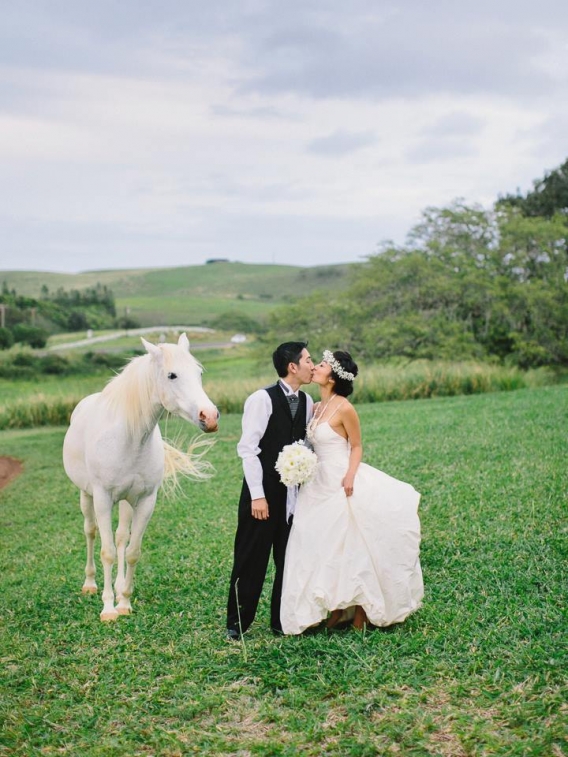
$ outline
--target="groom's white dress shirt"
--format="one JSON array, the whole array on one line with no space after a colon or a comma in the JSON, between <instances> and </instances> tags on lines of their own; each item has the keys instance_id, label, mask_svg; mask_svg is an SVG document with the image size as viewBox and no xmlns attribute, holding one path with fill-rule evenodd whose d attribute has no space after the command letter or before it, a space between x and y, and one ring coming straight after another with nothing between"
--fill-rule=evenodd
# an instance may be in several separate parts
<instances>
[{"instance_id":1,"label":"groom's white dress shirt","mask_svg":"<svg viewBox=\"0 0 568 757\"><path fill-rule=\"evenodd\" d=\"M272 411L272 403L270 395L262 388L250 395L245 402L242 420L242 435L237 447L237 452L243 463L243 470L252 499L265 498L262 467L258 457L260 450L259 443L265 433ZM298 489L294 487L288 487L287 496L287 517L294 512ZM310 395L306 394L306 423L311 419L313 412L313 401ZM280 379L279 384L286 396L291 394L298 395L287 383Z\"/></svg>"}]
</instances>

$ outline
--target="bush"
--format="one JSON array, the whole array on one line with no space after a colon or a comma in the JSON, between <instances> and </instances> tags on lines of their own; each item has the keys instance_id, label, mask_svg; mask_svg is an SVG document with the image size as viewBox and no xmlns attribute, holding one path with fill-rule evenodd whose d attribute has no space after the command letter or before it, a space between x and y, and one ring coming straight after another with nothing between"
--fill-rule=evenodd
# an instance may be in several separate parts
<instances>
[{"instance_id":1,"label":"bush","mask_svg":"<svg viewBox=\"0 0 568 757\"><path fill-rule=\"evenodd\" d=\"M43 348L47 344L48 332L41 328L21 323L19 323L13 327L14 342L27 344L33 348L39 349Z\"/></svg>"},{"instance_id":2,"label":"bush","mask_svg":"<svg viewBox=\"0 0 568 757\"><path fill-rule=\"evenodd\" d=\"M116 319L116 327L122 329L133 329L138 328L141 326L140 322L136 319L130 316L122 316Z\"/></svg>"},{"instance_id":3,"label":"bush","mask_svg":"<svg viewBox=\"0 0 568 757\"><path fill-rule=\"evenodd\" d=\"M247 334L256 333L260 333L264 330L264 326L256 320L245 314L235 311L225 311L211 322L211 327L224 331L233 331Z\"/></svg>"},{"instance_id":4,"label":"bush","mask_svg":"<svg viewBox=\"0 0 568 757\"><path fill-rule=\"evenodd\" d=\"M23 367L36 368L38 364L39 360L33 353L26 351L22 351L15 354L12 359L12 364L19 367Z\"/></svg>"},{"instance_id":5,"label":"bush","mask_svg":"<svg viewBox=\"0 0 568 757\"><path fill-rule=\"evenodd\" d=\"M41 363L40 366L42 373L60 375L68 372L70 365L69 360L58 354L50 354L41 359Z\"/></svg>"},{"instance_id":6,"label":"bush","mask_svg":"<svg viewBox=\"0 0 568 757\"><path fill-rule=\"evenodd\" d=\"M67 329L70 331L81 331L86 330L89 326L87 319L84 313L80 311L74 311L67 317Z\"/></svg>"},{"instance_id":7,"label":"bush","mask_svg":"<svg viewBox=\"0 0 568 757\"><path fill-rule=\"evenodd\" d=\"M84 354L83 359L87 365L99 368L122 369L129 357L123 353L89 352L88 352Z\"/></svg>"},{"instance_id":8,"label":"bush","mask_svg":"<svg viewBox=\"0 0 568 757\"><path fill-rule=\"evenodd\" d=\"M12 332L8 329L4 327L0 327L0 349L4 350L8 349L12 346L14 342L14 338Z\"/></svg>"}]
</instances>

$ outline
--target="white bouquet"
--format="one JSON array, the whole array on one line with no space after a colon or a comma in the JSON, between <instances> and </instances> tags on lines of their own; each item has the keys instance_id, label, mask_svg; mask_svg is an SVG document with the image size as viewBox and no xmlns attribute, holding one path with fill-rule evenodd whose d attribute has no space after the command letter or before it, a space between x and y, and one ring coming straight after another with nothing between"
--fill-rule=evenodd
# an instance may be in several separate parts
<instances>
[{"instance_id":1,"label":"white bouquet","mask_svg":"<svg viewBox=\"0 0 568 757\"><path fill-rule=\"evenodd\" d=\"M284 446L278 457L275 468L279 472L282 483L287 486L291 486L303 484L310 480L316 470L317 462L317 457L315 453L307 447L303 440L289 445Z\"/></svg>"}]
</instances>

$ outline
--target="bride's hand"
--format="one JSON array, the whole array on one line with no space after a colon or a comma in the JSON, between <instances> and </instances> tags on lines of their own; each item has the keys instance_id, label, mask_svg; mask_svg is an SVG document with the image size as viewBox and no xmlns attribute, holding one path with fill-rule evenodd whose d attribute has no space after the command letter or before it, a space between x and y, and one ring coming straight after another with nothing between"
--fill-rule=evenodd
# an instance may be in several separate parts
<instances>
[{"instance_id":1,"label":"bride's hand","mask_svg":"<svg viewBox=\"0 0 568 757\"><path fill-rule=\"evenodd\" d=\"M348 497L352 496L353 492L354 480L354 475L348 474L342 479L342 485L344 489L346 496Z\"/></svg>"}]
</instances>

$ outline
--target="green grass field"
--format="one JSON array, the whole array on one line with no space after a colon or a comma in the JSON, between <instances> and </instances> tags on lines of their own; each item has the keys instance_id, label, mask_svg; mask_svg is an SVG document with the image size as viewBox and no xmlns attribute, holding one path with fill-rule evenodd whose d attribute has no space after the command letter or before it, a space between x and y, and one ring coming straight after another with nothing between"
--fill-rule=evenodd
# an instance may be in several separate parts
<instances>
[{"instance_id":1,"label":"green grass field","mask_svg":"<svg viewBox=\"0 0 568 757\"><path fill-rule=\"evenodd\" d=\"M421 491L422 557L426 594L423 608L401 626L360 634L350 631L277 639L269 633L267 596L244 646L224 641L223 624L241 470L235 451L240 425L239 415L224 415L217 443L209 456L218 471L212 481L184 484L184 497L160 501L147 533L137 576L133 616L109 625L99 623L100 597L83 597L84 539L77 494L61 467L62 427L0 432L0 453L24 460L24 473L0 493L0 583L2 592L0 642L1 709L0 755L161 755L287 755L352 755L558 757L567 751L567 660L565 639L567 440L568 389L559 386L511 392L358 406L364 430L365 461L411 483Z\"/></svg>"},{"instance_id":2,"label":"green grass field","mask_svg":"<svg viewBox=\"0 0 568 757\"><path fill-rule=\"evenodd\" d=\"M226 312L234 312L258 320L264 320L271 310L292 298L308 294L319 289L335 292L344 288L353 265L318 266L306 268L296 266L260 265L230 262L178 268L98 271L70 274L16 271L0 271L0 282L6 282L10 289L15 288L18 294L39 297L42 285L47 285L51 292L60 287L67 289L80 289L100 283L109 287L114 293L118 315L122 315L127 311L144 326L185 323L195 325L207 323Z\"/></svg>"}]
</instances>

